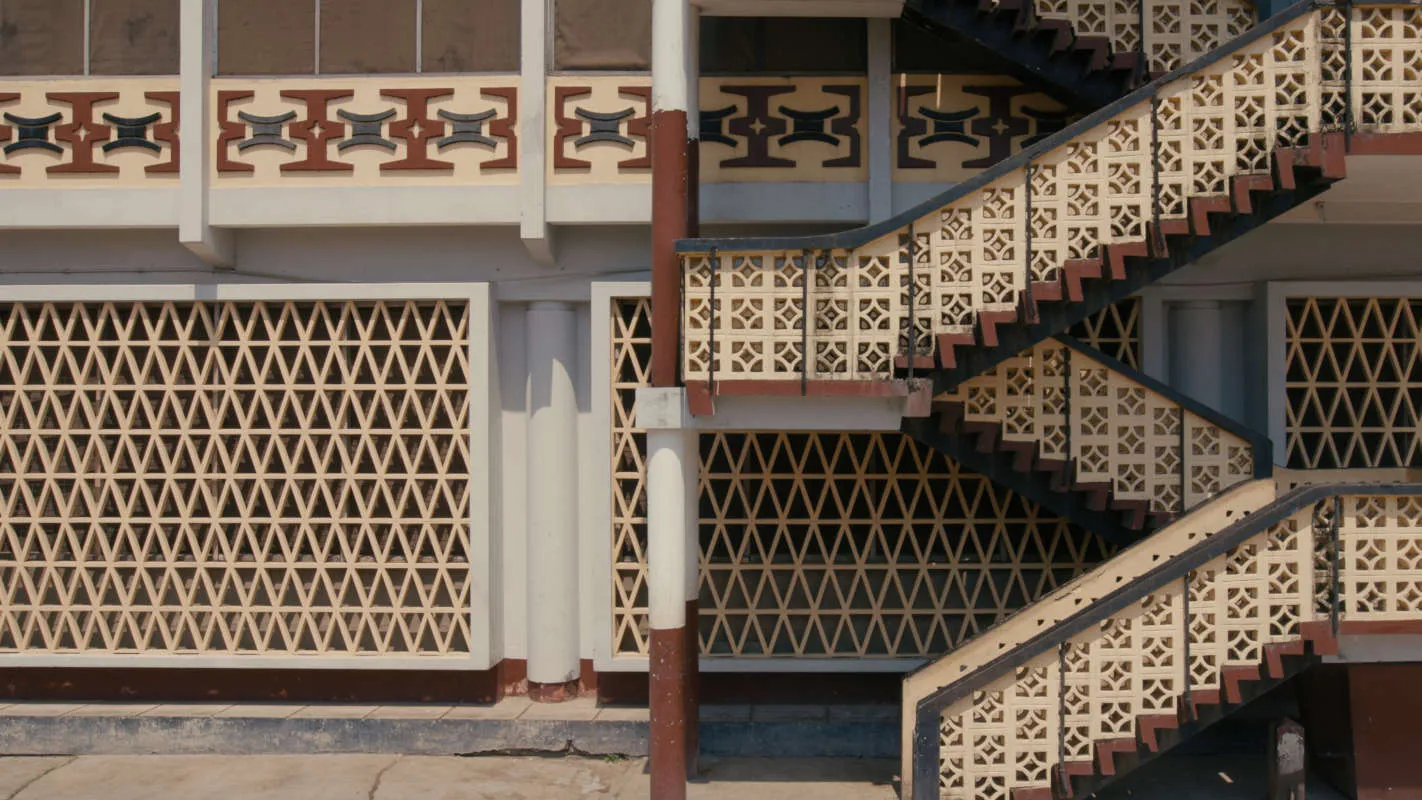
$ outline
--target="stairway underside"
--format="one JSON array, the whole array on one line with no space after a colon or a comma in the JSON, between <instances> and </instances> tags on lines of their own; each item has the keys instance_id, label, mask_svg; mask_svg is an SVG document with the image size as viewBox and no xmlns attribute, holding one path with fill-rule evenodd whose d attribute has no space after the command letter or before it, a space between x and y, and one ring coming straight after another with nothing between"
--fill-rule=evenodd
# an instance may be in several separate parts
<instances>
[{"instance_id":1,"label":"stairway underside","mask_svg":"<svg viewBox=\"0 0 1422 800\"><path fill-rule=\"evenodd\" d=\"M1069 106L1081 111L1095 110L1121 97L1139 84L1143 71L1138 52L1112 52L1111 42L1104 36L1077 36L1068 20L1038 18L1031 10L1033 0L908 0L903 11L904 20L930 31L946 29L1006 59L1024 81L1040 85Z\"/></svg>"}]
</instances>

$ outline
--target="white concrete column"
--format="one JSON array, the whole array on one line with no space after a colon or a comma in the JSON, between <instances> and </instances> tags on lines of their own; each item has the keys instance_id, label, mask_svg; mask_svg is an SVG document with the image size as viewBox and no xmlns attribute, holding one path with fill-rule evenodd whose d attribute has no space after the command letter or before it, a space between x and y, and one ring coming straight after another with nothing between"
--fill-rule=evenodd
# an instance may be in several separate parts
<instances>
[{"instance_id":1,"label":"white concrete column","mask_svg":"<svg viewBox=\"0 0 1422 800\"><path fill-rule=\"evenodd\" d=\"M680 630L687 625L686 603L696 597L691 592L695 582L696 549L693 545L695 515L697 460L697 441L694 432L675 429L652 429L647 432L648 461L647 480L649 623L654 631Z\"/></svg>"},{"instance_id":2,"label":"white concrete column","mask_svg":"<svg viewBox=\"0 0 1422 800\"><path fill-rule=\"evenodd\" d=\"M214 140L210 134L211 98L210 81L216 70L216 0L183 0L180 12L180 103L179 138L182 144L179 156L179 241L211 266L232 267L235 256L231 232L212 228L209 223L209 199L212 151Z\"/></svg>"},{"instance_id":3,"label":"white concrete column","mask_svg":"<svg viewBox=\"0 0 1422 800\"><path fill-rule=\"evenodd\" d=\"M685 799L687 776L697 771L699 698L695 605L697 561L699 551L697 531L697 481L699 473L698 439L682 388L642 388L637 393L638 425L647 430L648 595L650 632L649 652L651 797L661 800Z\"/></svg>"},{"instance_id":4,"label":"white concrete column","mask_svg":"<svg viewBox=\"0 0 1422 800\"><path fill-rule=\"evenodd\" d=\"M577 314L570 303L536 302L531 304L526 315L529 380L526 465L527 475L527 676L536 699L533 684L562 685L579 679L578 582L578 412L575 385L577 346Z\"/></svg>"},{"instance_id":5,"label":"white concrete column","mask_svg":"<svg viewBox=\"0 0 1422 800\"><path fill-rule=\"evenodd\" d=\"M1222 304L1216 300L1191 300L1178 303L1172 310L1170 373L1172 386L1211 408L1220 409L1224 406L1224 334L1225 322Z\"/></svg>"},{"instance_id":6,"label":"white concrete column","mask_svg":"<svg viewBox=\"0 0 1422 800\"><path fill-rule=\"evenodd\" d=\"M893 213L893 158L895 143L893 137L892 32L891 19L872 18L867 20L868 44L867 96L866 111L868 133L865 143L868 162L868 222L875 223L888 219Z\"/></svg>"}]
</instances>

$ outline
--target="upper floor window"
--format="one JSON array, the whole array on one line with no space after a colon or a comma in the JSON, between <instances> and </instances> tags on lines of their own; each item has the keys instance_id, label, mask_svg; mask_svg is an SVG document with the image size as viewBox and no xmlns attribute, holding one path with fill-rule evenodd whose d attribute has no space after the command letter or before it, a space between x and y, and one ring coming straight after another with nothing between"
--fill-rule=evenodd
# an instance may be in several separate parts
<instances>
[{"instance_id":1,"label":"upper floor window","mask_svg":"<svg viewBox=\"0 0 1422 800\"><path fill-rule=\"evenodd\" d=\"M554 68L558 70L649 70L651 63L651 0L554 0Z\"/></svg>"},{"instance_id":2,"label":"upper floor window","mask_svg":"<svg viewBox=\"0 0 1422 800\"><path fill-rule=\"evenodd\" d=\"M700 59L702 72L707 75L758 74L778 75L839 73L865 74L867 70L867 29L865 20L858 18L758 18L702 17L700 32Z\"/></svg>"},{"instance_id":3,"label":"upper floor window","mask_svg":"<svg viewBox=\"0 0 1422 800\"><path fill-rule=\"evenodd\" d=\"M519 68L520 0L267 0L218 0L218 72L227 75L404 73L427 72L516 72Z\"/></svg>"},{"instance_id":4,"label":"upper floor window","mask_svg":"<svg viewBox=\"0 0 1422 800\"><path fill-rule=\"evenodd\" d=\"M179 0L0 0L0 75L21 76L126 75L176 75L179 70Z\"/></svg>"}]
</instances>

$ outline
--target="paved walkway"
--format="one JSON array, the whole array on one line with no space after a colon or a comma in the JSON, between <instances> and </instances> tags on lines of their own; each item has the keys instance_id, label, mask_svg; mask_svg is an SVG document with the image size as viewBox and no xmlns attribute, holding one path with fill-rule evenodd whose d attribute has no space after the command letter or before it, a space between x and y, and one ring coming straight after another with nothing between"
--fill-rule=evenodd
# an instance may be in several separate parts
<instances>
[{"instance_id":1,"label":"paved walkway","mask_svg":"<svg viewBox=\"0 0 1422 800\"><path fill-rule=\"evenodd\" d=\"M482 798L516 800L562 800L567 797L627 800L649 796L645 759L554 757L442 757L349 755L263 756L151 756L16 757L0 758L0 800L322 800L448 800ZM705 782L691 785L688 800L887 800L897 797L893 780L898 766L892 761L844 759L732 759L705 763Z\"/></svg>"}]
</instances>

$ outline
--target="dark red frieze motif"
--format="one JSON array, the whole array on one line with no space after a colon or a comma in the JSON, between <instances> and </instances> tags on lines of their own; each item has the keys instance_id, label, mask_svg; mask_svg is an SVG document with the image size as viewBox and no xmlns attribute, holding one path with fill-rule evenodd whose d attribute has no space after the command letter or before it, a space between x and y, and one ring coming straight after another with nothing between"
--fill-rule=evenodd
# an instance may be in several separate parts
<instances>
[{"instance_id":1,"label":"dark red frieze motif","mask_svg":"<svg viewBox=\"0 0 1422 800\"><path fill-rule=\"evenodd\" d=\"M346 124L330 119L330 103L354 96L354 90L327 89L323 90L282 90L281 98L303 102L307 113L303 120L292 120L287 127L290 136L306 144L306 157L302 160L281 164L281 172L350 172L354 170L353 164L330 159L328 151L330 143L346 136Z\"/></svg>"},{"instance_id":2,"label":"dark red frieze motif","mask_svg":"<svg viewBox=\"0 0 1422 800\"><path fill-rule=\"evenodd\" d=\"M833 95L841 95L847 98L848 112L833 117L830 122L830 131L833 137L843 137L849 146L849 155L823 161L822 165L826 167L843 167L856 168L861 166L861 143L858 125L861 114L861 89L857 86L849 85L824 86L825 93Z\"/></svg>"},{"instance_id":3,"label":"dark red frieze motif","mask_svg":"<svg viewBox=\"0 0 1422 800\"><path fill-rule=\"evenodd\" d=\"M517 89L513 87L501 87L495 88L481 89L481 97L503 99L507 107L506 115L492 119L489 126L489 135L496 139L504 139L507 143L507 155L503 158L486 161L481 166L481 170L506 169L513 170L518 168L518 137L516 132L518 120L518 106Z\"/></svg>"},{"instance_id":4,"label":"dark red frieze motif","mask_svg":"<svg viewBox=\"0 0 1422 800\"><path fill-rule=\"evenodd\" d=\"M220 90L217 97L217 117L219 121L219 135L217 143L216 165L219 173L251 173L255 168L249 163L232 159L230 152L231 145L247 140L248 122L231 119L230 108L233 103L254 98L254 91Z\"/></svg>"},{"instance_id":5,"label":"dark red frieze motif","mask_svg":"<svg viewBox=\"0 0 1422 800\"><path fill-rule=\"evenodd\" d=\"M651 157L649 140L651 116L651 86L624 86L618 88L619 96L640 101L644 110L642 114L633 116L627 120L627 137L635 139L639 139L648 145L643 156L624 159L619 162L619 171L651 169ZM689 162L694 166L694 159Z\"/></svg>"},{"instance_id":6,"label":"dark red frieze motif","mask_svg":"<svg viewBox=\"0 0 1422 800\"><path fill-rule=\"evenodd\" d=\"M55 142L68 144L71 155L70 161L49 166L46 171L50 174L109 174L120 172L117 166L94 162L94 147L109 140L113 134L110 126L94 120L94 106L99 103L116 100L119 94L111 92L49 92L45 96L51 102L67 104L72 108L69 123L57 125L54 131Z\"/></svg>"},{"instance_id":7,"label":"dark red frieze motif","mask_svg":"<svg viewBox=\"0 0 1422 800\"><path fill-rule=\"evenodd\" d=\"M405 101L406 112L404 117L389 124L390 137L403 140L406 144L405 158L381 164L381 171L435 170L450 171L455 167L452 162L431 158L429 154L430 143L444 136L446 129L445 122L430 115L429 104L433 101L453 94L453 88L434 88L430 89L394 89L381 91L381 96Z\"/></svg>"},{"instance_id":8,"label":"dark red frieze motif","mask_svg":"<svg viewBox=\"0 0 1422 800\"><path fill-rule=\"evenodd\" d=\"M793 160L771 156L768 151L773 137L785 134L789 126L785 119L771 114L769 108L770 98L795 92L795 86L788 85L756 86L731 85L722 87L723 92L744 97L746 101L746 111L742 116L729 119L728 129L733 136L741 137L746 143L747 155L721 161L721 167L762 167L787 168L796 166Z\"/></svg>"},{"instance_id":9,"label":"dark red frieze motif","mask_svg":"<svg viewBox=\"0 0 1422 800\"><path fill-rule=\"evenodd\" d=\"M8 124L0 123L0 144L11 142L14 136L12 126ZM9 174L18 174L22 171L19 167L7 164L0 164L0 175ZM0 93L0 105L16 101L20 99L20 95L16 93Z\"/></svg>"},{"instance_id":10,"label":"dark red frieze motif","mask_svg":"<svg viewBox=\"0 0 1422 800\"><path fill-rule=\"evenodd\" d=\"M936 167L936 161L916 157L911 154L911 147L914 142L927 135L929 122L927 117L912 113L911 108L916 97L932 93L935 89L930 86L900 86L898 92L898 116L900 123L900 131L896 141L897 166L906 169L930 169Z\"/></svg>"},{"instance_id":11,"label":"dark red frieze motif","mask_svg":"<svg viewBox=\"0 0 1422 800\"><path fill-rule=\"evenodd\" d=\"M590 86L571 85L554 87L555 131L553 154L553 164L555 169L590 169L592 164L588 161L567 155L569 140L581 136L583 129L583 120L567 114L567 105L570 100L591 95L592 90Z\"/></svg>"},{"instance_id":12,"label":"dark red frieze motif","mask_svg":"<svg viewBox=\"0 0 1422 800\"><path fill-rule=\"evenodd\" d=\"M736 117L737 106L701 110L700 141L736 147L745 142L746 155L721 160L719 165L724 168L758 167L791 168L799 165L796 160L769 154L771 145L776 144L783 148L801 142L817 142L836 147L847 146L847 155L822 160L821 166L854 168L862 165L862 142L858 126L862 112L862 89L853 85L834 85L822 87L825 94L843 96L846 100L844 106L836 105L822 109L801 109L779 104L771 111L772 98L797 91L793 84L779 85L730 85L721 87L721 92L745 97L745 112Z\"/></svg>"},{"instance_id":13,"label":"dark red frieze motif","mask_svg":"<svg viewBox=\"0 0 1422 800\"><path fill-rule=\"evenodd\" d=\"M169 145L169 158L162 163L146 166L145 174L175 174L179 172L180 154L179 128L180 122L180 93L176 91L145 92L145 98L151 101L166 104L170 109L170 118L168 122L160 122L153 125L152 137L157 142Z\"/></svg>"}]
</instances>

